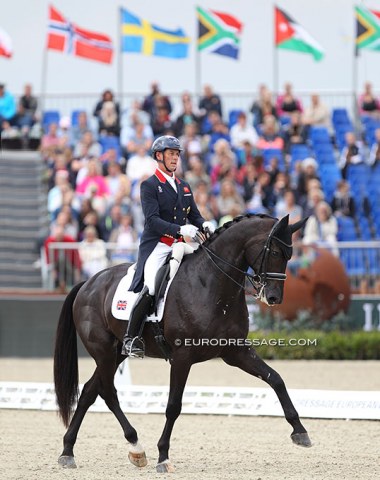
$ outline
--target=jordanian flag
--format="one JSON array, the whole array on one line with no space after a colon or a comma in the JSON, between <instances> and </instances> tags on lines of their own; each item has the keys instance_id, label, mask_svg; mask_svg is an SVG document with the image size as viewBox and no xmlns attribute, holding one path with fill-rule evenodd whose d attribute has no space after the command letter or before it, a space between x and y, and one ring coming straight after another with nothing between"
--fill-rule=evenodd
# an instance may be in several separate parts
<instances>
[{"instance_id":1,"label":"jordanian flag","mask_svg":"<svg viewBox=\"0 0 380 480\"><path fill-rule=\"evenodd\" d=\"M320 61L324 55L324 51L320 44L299 24L286 13L277 7L275 7L275 44L277 48L290 50L302 53L311 54L316 61Z\"/></svg>"},{"instance_id":2,"label":"jordanian flag","mask_svg":"<svg viewBox=\"0 0 380 480\"><path fill-rule=\"evenodd\" d=\"M357 49L368 49L380 51L380 12L373 11L361 6L355 7L356 25L357 26L356 33L356 45Z\"/></svg>"},{"instance_id":3,"label":"jordanian flag","mask_svg":"<svg viewBox=\"0 0 380 480\"><path fill-rule=\"evenodd\" d=\"M231 58L238 59L240 43L240 38L243 25L236 17L225 13L217 12L213 10L206 10L197 6L198 29L198 51L206 51L217 54L227 56Z\"/></svg>"}]
</instances>

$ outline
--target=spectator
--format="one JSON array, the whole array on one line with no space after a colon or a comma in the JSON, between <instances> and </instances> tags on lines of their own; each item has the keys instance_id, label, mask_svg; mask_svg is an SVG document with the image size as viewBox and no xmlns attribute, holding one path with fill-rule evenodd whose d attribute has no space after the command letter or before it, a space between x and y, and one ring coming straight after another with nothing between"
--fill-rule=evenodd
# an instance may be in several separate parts
<instances>
[{"instance_id":1,"label":"spectator","mask_svg":"<svg viewBox=\"0 0 380 480\"><path fill-rule=\"evenodd\" d=\"M303 124L301 116L298 111L290 113L290 124L286 125L284 129L284 149L287 154L290 154L292 145L305 145L307 141L308 135L308 127Z\"/></svg>"},{"instance_id":2,"label":"spectator","mask_svg":"<svg viewBox=\"0 0 380 480\"><path fill-rule=\"evenodd\" d=\"M142 109L142 103L137 99L133 99L130 107L124 111L121 122L123 127L131 127L138 121L145 125L149 125L150 121L150 115Z\"/></svg>"},{"instance_id":3,"label":"spectator","mask_svg":"<svg viewBox=\"0 0 380 480\"><path fill-rule=\"evenodd\" d=\"M160 102L163 97L156 97L155 101L157 105L155 109L155 114L152 118L151 122L151 126L153 133L155 137L163 135L174 134L174 122L171 121L170 117L170 113L168 109L164 104Z\"/></svg>"},{"instance_id":4,"label":"spectator","mask_svg":"<svg viewBox=\"0 0 380 480\"><path fill-rule=\"evenodd\" d=\"M331 131L330 111L326 105L322 103L318 94L314 93L310 96L311 100L310 106L306 108L304 114L303 119L303 123L308 126L324 127Z\"/></svg>"},{"instance_id":5,"label":"spectator","mask_svg":"<svg viewBox=\"0 0 380 480\"><path fill-rule=\"evenodd\" d=\"M204 165L200 158L196 156L191 156L189 164L189 168L185 174L185 179L189 184L192 190L195 190L200 181L209 186L210 184L210 178L205 171Z\"/></svg>"},{"instance_id":6,"label":"spectator","mask_svg":"<svg viewBox=\"0 0 380 480\"><path fill-rule=\"evenodd\" d=\"M217 196L216 201L217 212L218 212L217 218L219 218L230 214L232 207L238 206L240 211L236 214L242 214L245 210L245 206L244 201L242 197L237 190L235 182L229 179L225 179L221 182L220 189L220 194Z\"/></svg>"},{"instance_id":7,"label":"spectator","mask_svg":"<svg viewBox=\"0 0 380 480\"><path fill-rule=\"evenodd\" d=\"M355 217L355 202L350 192L350 184L345 180L340 180L337 185L337 188L334 194L331 206L333 212L336 217L342 216Z\"/></svg>"},{"instance_id":8,"label":"spectator","mask_svg":"<svg viewBox=\"0 0 380 480\"><path fill-rule=\"evenodd\" d=\"M121 219L123 213L128 213L127 209L123 209L120 204L116 203L111 206L103 217L100 223L101 235L105 242L108 242L112 230L116 229L120 225Z\"/></svg>"},{"instance_id":9,"label":"spectator","mask_svg":"<svg viewBox=\"0 0 380 480\"><path fill-rule=\"evenodd\" d=\"M120 133L119 112L117 105L114 101L104 101L100 110L98 114L98 120L99 122L98 127L98 131L100 136L112 136L119 137Z\"/></svg>"},{"instance_id":10,"label":"spectator","mask_svg":"<svg viewBox=\"0 0 380 480\"><path fill-rule=\"evenodd\" d=\"M276 104L278 116L288 116L293 112L297 111L301 113L303 112L302 106L300 100L297 99L293 93L292 87L291 83L287 82L284 86L284 93L278 96Z\"/></svg>"},{"instance_id":11,"label":"spectator","mask_svg":"<svg viewBox=\"0 0 380 480\"><path fill-rule=\"evenodd\" d=\"M108 164L107 169L107 174L105 178L110 194L111 199L116 197L117 193L122 189L126 191L129 196L131 189L131 179L126 175L122 173L120 164L114 161L113 161Z\"/></svg>"},{"instance_id":12,"label":"spectator","mask_svg":"<svg viewBox=\"0 0 380 480\"><path fill-rule=\"evenodd\" d=\"M127 163L127 167L126 172L127 176L131 181L132 183L140 181L144 176L149 175L149 176L153 175L157 167L157 162L148 154L146 149L144 145L139 145L135 154L130 157Z\"/></svg>"},{"instance_id":13,"label":"spectator","mask_svg":"<svg viewBox=\"0 0 380 480\"><path fill-rule=\"evenodd\" d=\"M261 129L267 116L272 116L277 119L277 111L273 101L273 97L271 92L267 88L262 94L262 98L255 108L254 113L254 124L256 128ZM254 107L252 107L252 112Z\"/></svg>"},{"instance_id":14,"label":"spectator","mask_svg":"<svg viewBox=\"0 0 380 480\"><path fill-rule=\"evenodd\" d=\"M109 241L117 244L116 248L111 256L111 260L114 265L126 262L136 261L136 249L137 235L132 224L132 216L129 214L124 214L121 218L120 226L116 227L111 233Z\"/></svg>"},{"instance_id":15,"label":"spectator","mask_svg":"<svg viewBox=\"0 0 380 480\"><path fill-rule=\"evenodd\" d=\"M65 138L61 138L58 129L58 123L51 123L48 127L48 131L43 135L41 139L40 150L43 157L49 163L49 159L52 155L55 150L58 149L62 150L65 145Z\"/></svg>"},{"instance_id":16,"label":"spectator","mask_svg":"<svg viewBox=\"0 0 380 480\"><path fill-rule=\"evenodd\" d=\"M204 85L203 91L203 95L200 99L199 104L199 110L202 117L203 118L208 115L212 111L217 112L221 118L223 117L222 110L222 105L221 100L219 95L215 94L211 86L207 84L208 85Z\"/></svg>"},{"instance_id":17,"label":"spectator","mask_svg":"<svg viewBox=\"0 0 380 480\"><path fill-rule=\"evenodd\" d=\"M62 291L66 291L66 288L71 286L79 282L81 265L79 254L77 249L65 249L64 251L57 249L51 249L48 247L52 244L61 242L70 244L76 241L70 236L65 234L64 228L61 224L54 227L52 234L44 240L45 257L48 265L51 265L53 270L53 276L55 288L58 288Z\"/></svg>"},{"instance_id":18,"label":"spectator","mask_svg":"<svg viewBox=\"0 0 380 480\"><path fill-rule=\"evenodd\" d=\"M365 163L366 155L364 146L362 142L356 139L356 136L354 132L347 132L345 135L346 146L343 148L338 164L341 170L343 179L345 179L347 174L347 170L349 165L355 165Z\"/></svg>"},{"instance_id":19,"label":"spectator","mask_svg":"<svg viewBox=\"0 0 380 480\"><path fill-rule=\"evenodd\" d=\"M264 84L260 84L258 90L258 98L254 100L254 101L250 109L251 114L252 112L253 118L253 122L255 126L259 124L260 123L258 120L259 110L261 109L265 94L268 92L268 87Z\"/></svg>"},{"instance_id":20,"label":"spectator","mask_svg":"<svg viewBox=\"0 0 380 480\"><path fill-rule=\"evenodd\" d=\"M158 105L157 102L157 97L160 96L159 106L163 106L169 114L172 112L172 106L169 97L161 94L159 85L157 81L153 81L151 84L151 92L144 99L142 106L142 110L148 113L150 116L151 121L156 115L156 110Z\"/></svg>"},{"instance_id":21,"label":"spectator","mask_svg":"<svg viewBox=\"0 0 380 480\"><path fill-rule=\"evenodd\" d=\"M311 157L306 157L301 163L301 170L298 176L297 197L301 202L307 194L308 190L308 181L311 179L317 179L319 184L319 177L317 173L318 164L315 159Z\"/></svg>"},{"instance_id":22,"label":"spectator","mask_svg":"<svg viewBox=\"0 0 380 480\"><path fill-rule=\"evenodd\" d=\"M63 199L64 192L70 190L71 186L69 182L69 172L66 170L57 170L55 177L55 186L49 190L48 194L47 203L47 208L49 213L51 214L61 207Z\"/></svg>"},{"instance_id":23,"label":"spectator","mask_svg":"<svg viewBox=\"0 0 380 480\"><path fill-rule=\"evenodd\" d=\"M321 244L319 243L326 244L333 247L336 245L337 239L338 225L337 220L333 214L331 208L327 202L322 201L317 204L314 214L310 216L305 225L303 240L303 245Z\"/></svg>"},{"instance_id":24,"label":"spectator","mask_svg":"<svg viewBox=\"0 0 380 480\"><path fill-rule=\"evenodd\" d=\"M374 94L372 89L372 85L369 81L364 84L364 92L360 95L359 100L359 111L360 115L365 116L371 116L378 117L379 115L380 105L378 100Z\"/></svg>"},{"instance_id":25,"label":"spectator","mask_svg":"<svg viewBox=\"0 0 380 480\"><path fill-rule=\"evenodd\" d=\"M325 197L323 192L320 188L315 187L308 189L306 196L301 199L298 203L301 205L303 213L303 217L308 217L315 214L316 207L322 200L323 202Z\"/></svg>"},{"instance_id":26,"label":"spectator","mask_svg":"<svg viewBox=\"0 0 380 480\"><path fill-rule=\"evenodd\" d=\"M90 225L85 228L83 234L83 239L80 243L79 250L79 254L82 266L82 273L85 280L87 280L100 271L108 267L107 253L104 241L98 238L96 228Z\"/></svg>"},{"instance_id":27,"label":"spectator","mask_svg":"<svg viewBox=\"0 0 380 480\"><path fill-rule=\"evenodd\" d=\"M100 217L95 209L91 209L89 212L84 215L83 216L83 212L81 212L82 217L80 218L79 231L79 240L82 240L84 235L84 231L86 227L92 225L90 226L96 227L95 228L97 232L98 238L102 238L102 232L100 222Z\"/></svg>"},{"instance_id":28,"label":"spectator","mask_svg":"<svg viewBox=\"0 0 380 480\"><path fill-rule=\"evenodd\" d=\"M244 149L244 142L249 142L254 147L257 143L258 139L258 135L256 131L252 126L247 123L247 117L244 112L240 112L237 119L237 123L232 126L230 130L231 144L235 149Z\"/></svg>"},{"instance_id":29,"label":"spectator","mask_svg":"<svg viewBox=\"0 0 380 480\"><path fill-rule=\"evenodd\" d=\"M70 205L62 206L55 220L51 223L50 228L52 232L56 226L62 226L64 229L64 233L72 238L76 241L78 237L79 230L79 226L78 221L74 218L72 214L72 210Z\"/></svg>"},{"instance_id":30,"label":"spectator","mask_svg":"<svg viewBox=\"0 0 380 480\"><path fill-rule=\"evenodd\" d=\"M175 121L174 129L176 137L180 137L184 134L186 126L190 124L195 125L197 132L198 130L200 120L198 115L194 111L191 97L189 93L185 92L182 96L181 101L182 99L182 111Z\"/></svg>"},{"instance_id":31,"label":"spectator","mask_svg":"<svg viewBox=\"0 0 380 480\"><path fill-rule=\"evenodd\" d=\"M70 144L72 148L76 148L78 144L82 141L83 136L88 132L93 133L89 125L89 122L87 112L83 111L79 111L77 119L77 123L71 126L70 135ZM96 155L100 155L100 152L96 154Z\"/></svg>"},{"instance_id":32,"label":"spectator","mask_svg":"<svg viewBox=\"0 0 380 480\"><path fill-rule=\"evenodd\" d=\"M212 169L210 175L212 184L215 185L222 180L227 177L234 181L237 177L236 156L232 150L228 142L224 139L219 139L215 144L215 152L211 160L211 165Z\"/></svg>"},{"instance_id":33,"label":"spectator","mask_svg":"<svg viewBox=\"0 0 380 480\"><path fill-rule=\"evenodd\" d=\"M108 198L110 193L108 185L105 179L101 174L100 164L95 158L88 161L87 170L87 174L83 180L77 185L76 190L77 195L81 198L92 198L94 209L100 214L104 214Z\"/></svg>"},{"instance_id":34,"label":"spectator","mask_svg":"<svg viewBox=\"0 0 380 480\"><path fill-rule=\"evenodd\" d=\"M278 125L275 116L265 116L264 123L262 128L262 132L257 143L257 148L261 150L271 149L275 149L282 150L284 146L284 142L279 133Z\"/></svg>"},{"instance_id":35,"label":"spectator","mask_svg":"<svg viewBox=\"0 0 380 480\"><path fill-rule=\"evenodd\" d=\"M194 199L199 211L203 218L207 221L211 221L215 226L217 225L211 205L212 203L212 199L209 194L207 190L208 190L206 185L206 189L201 181L195 188L194 193Z\"/></svg>"},{"instance_id":36,"label":"spectator","mask_svg":"<svg viewBox=\"0 0 380 480\"><path fill-rule=\"evenodd\" d=\"M271 213L275 205L276 200L273 194L273 189L270 183L270 176L268 172L264 171L258 175L257 180L254 185L252 189L252 195L250 198L246 197L246 208L249 213Z\"/></svg>"},{"instance_id":37,"label":"spectator","mask_svg":"<svg viewBox=\"0 0 380 480\"><path fill-rule=\"evenodd\" d=\"M289 214L289 223L293 224L302 219L302 210L301 206L296 203L296 199L295 194L291 189L287 189L284 193L283 198L277 201L275 207L275 215L277 218L281 218Z\"/></svg>"},{"instance_id":38,"label":"spectator","mask_svg":"<svg viewBox=\"0 0 380 480\"><path fill-rule=\"evenodd\" d=\"M74 157L78 159L88 159L92 157L100 157L102 149L100 143L95 140L93 133L89 130L85 130L82 135L78 143L76 143L74 150Z\"/></svg>"},{"instance_id":39,"label":"spectator","mask_svg":"<svg viewBox=\"0 0 380 480\"><path fill-rule=\"evenodd\" d=\"M254 190L259 176L259 171L253 163L248 163L245 167L245 172L242 183L243 187L243 198L246 203L251 199L254 194Z\"/></svg>"},{"instance_id":40,"label":"spectator","mask_svg":"<svg viewBox=\"0 0 380 480\"><path fill-rule=\"evenodd\" d=\"M16 114L16 104L14 96L9 92L5 88L5 84L0 84L0 130L3 121L6 120L12 125Z\"/></svg>"},{"instance_id":41,"label":"spectator","mask_svg":"<svg viewBox=\"0 0 380 480\"><path fill-rule=\"evenodd\" d=\"M220 119L213 124L209 140L208 148L211 152L215 147L215 145L218 140L223 139L229 143L231 139L230 138L228 126Z\"/></svg>"},{"instance_id":42,"label":"spectator","mask_svg":"<svg viewBox=\"0 0 380 480\"><path fill-rule=\"evenodd\" d=\"M26 84L24 88L24 94L19 98L18 108L17 112L16 119L17 126L27 132L28 132L32 126L37 120L37 116L36 116L38 104L37 98L32 93L32 87L30 84Z\"/></svg>"},{"instance_id":43,"label":"spectator","mask_svg":"<svg viewBox=\"0 0 380 480\"><path fill-rule=\"evenodd\" d=\"M11 125L9 121L3 120L0 124L0 130L1 134L0 139L2 148L12 150L19 150L23 148L24 142L20 131L18 127Z\"/></svg>"},{"instance_id":44,"label":"spectator","mask_svg":"<svg viewBox=\"0 0 380 480\"><path fill-rule=\"evenodd\" d=\"M112 102L114 105L114 111L116 112L117 118L117 124L119 124L119 119L120 113L119 104L115 101L113 92L111 90L107 89L102 94L101 100L97 103L93 114L97 119L100 124L100 115L104 105L104 103L108 102ZM99 131L100 129L100 125L99 126Z\"/></svg>"},{"instance_id":45,"label":"spectator","mask_svg":"<svg viewBox=\"0 0 380 480\"><path fill-rule=\"evenodd\" d=\"M139 147L142 146L148 151L152 144L154 136L153 135L153 131L150 125L147 125L140 121L136 115L136 117L130 126L123 127L121 134L121 144L126 154L127 159L132 155L136 154Z\"/></svg>"},{"instance_id":46,"label":"spectator","mask_svg":"<svg viewBox=\"0 0 380 480\"><path fill-rule=\"evenodd\" d=\"M379 165L380 161L380 128L375 129L375 140L370 149L369 157L368 160L368 164L372 167Z\"/></svg>"},{"instance_id":47,"label":"spectator","mask_svg":"<svg viewBox=\"0 0 380 480\"><path fill-rule=\"evenodd\" d=\"M196 123L189 123L185 125L183 135L179 139L183 149L181 153L181 162L183 166L183 170L185 171L189 168L189 164L190 164L193 157L199 158L203 158L205 151L205 147L204 142L202 138L198 133L198 128Z\"/></svg>"}]
</instances>

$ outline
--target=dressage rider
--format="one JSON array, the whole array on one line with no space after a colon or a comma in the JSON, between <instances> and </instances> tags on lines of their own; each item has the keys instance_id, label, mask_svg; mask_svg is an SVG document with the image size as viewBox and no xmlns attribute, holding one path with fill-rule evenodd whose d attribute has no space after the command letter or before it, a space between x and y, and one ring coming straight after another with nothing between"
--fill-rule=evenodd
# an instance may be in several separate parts
<instances>
[{"instance_id":1,"label":"dressage rider","mask_svg":"<svg viewBox=\"0 0 380 480\"><path fill-rule=\"evenodd\" d=\"M141 236L136 271L129 290L140 293L132 309L127 330L123 340L122 354L128 356L135 356L142 357L144 353L144 345L143 340L139 338L140 328L152 304L155 287L155 277L158 270L162 265L176 242L183 242L183 237L188 236L194 238L199 228L208 233L213 233L215 228L213 223L206 221L201 215L195 203L189 184L175 176L175 173L182 149L179 140L172 136L165 135L156 139L152 146L152 156L157 161L158 167L154 175L141 183L141 199L142 207L145 218L144 230Z\"/></svg>"}]
</instances>

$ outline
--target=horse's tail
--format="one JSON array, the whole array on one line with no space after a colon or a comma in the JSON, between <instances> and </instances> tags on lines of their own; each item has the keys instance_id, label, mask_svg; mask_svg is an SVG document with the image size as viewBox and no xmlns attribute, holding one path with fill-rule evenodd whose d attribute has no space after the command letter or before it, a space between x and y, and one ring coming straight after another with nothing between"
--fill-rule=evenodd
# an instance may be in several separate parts
<instances>
[{"instance_id":1,"label":"horse's tail","mask_svg":"<svg viewBox=\"0 0 380 480\"><path fill-rule=\"evenodd\" d=\"M66 428L70 420L74 405L78 397L78 360L76 331L73 319L73 313L72 309L74 301L80 289L85 282L81 282L73 287L67 296L63 304L60 315L57 328L54 355L54 382L55 386L56 400L59 410L59 414Z\"/></svg>"}]
</instances>

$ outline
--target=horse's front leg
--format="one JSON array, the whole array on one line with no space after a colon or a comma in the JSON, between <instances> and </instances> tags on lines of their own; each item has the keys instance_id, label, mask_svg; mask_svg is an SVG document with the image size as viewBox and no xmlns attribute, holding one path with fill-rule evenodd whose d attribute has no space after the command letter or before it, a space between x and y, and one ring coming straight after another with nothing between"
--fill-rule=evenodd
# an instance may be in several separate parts
<instances>
[{"instance_id":1,"label":"horse's front leg","mask_svg":"<svg viewBox=\"0 0 380 480\"><path fill-rule=\"evenodd\" d=\"M294 443L308 448L312 445L306 430L300 421L299 416L290 398L283 380L279 374L262 360L252 348L246 347L237 347L229 350L226 354L222 356L223 360L228 364L239 368L248 373L261 379L270 385L275 391L284 411L285 417L293 428L291 436Z\"/></svg>"},{"instance_id":2,"label":"horse's front leg","mask_svg":"<svg viewBox=\"0 0 380 480\"><path fill-rule=\"evenodd\" d=\"M187 357L180 352L172 359L170 378L170 388L167 406L166 409L166 422L161 436L157 444L159 453L158 463L156 467L157 472L160 473L174 472L174 468L169 459L170 439L174 424L181 412L182 404L182 399L183 393L191 367L191 363Z\"/></svg>"}]
</instances>

